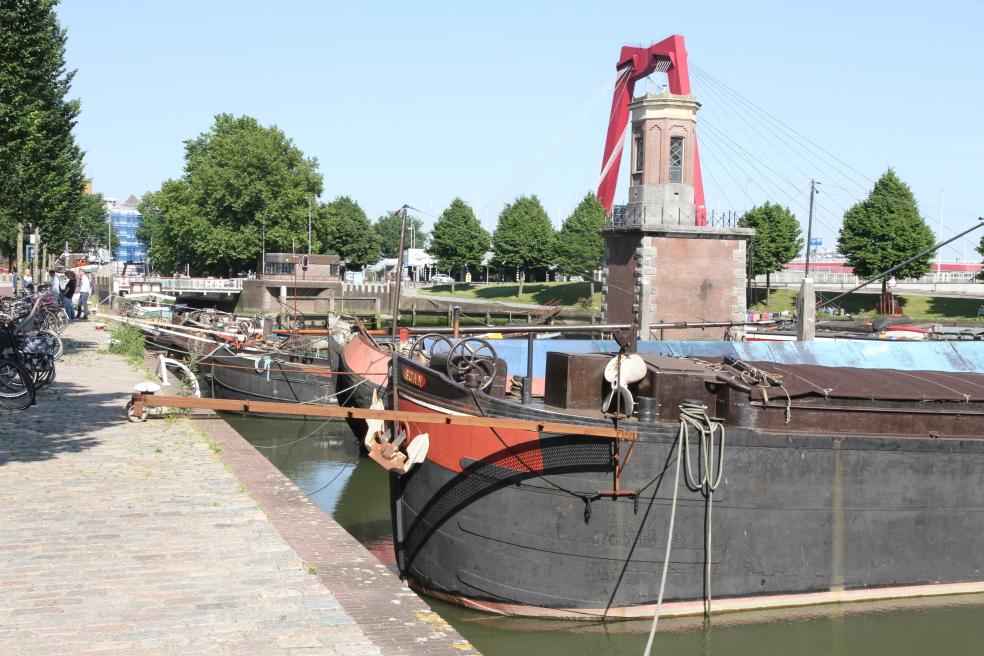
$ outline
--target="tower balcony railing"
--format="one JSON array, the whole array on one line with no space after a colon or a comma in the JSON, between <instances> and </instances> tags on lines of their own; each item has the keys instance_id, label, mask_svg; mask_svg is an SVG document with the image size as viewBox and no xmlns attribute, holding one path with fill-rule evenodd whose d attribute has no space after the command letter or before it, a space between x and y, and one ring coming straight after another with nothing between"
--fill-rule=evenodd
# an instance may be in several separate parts
<instances>
[{"instance_id":1,"label":"tower balcony railing","mask_svg":"<svg viewBox=\"0 0 984 656\"><path fill-rule=\"evenodd\" d=\"M609 219L612 226L671 225L695 225L694 210L687 210L683 208L669 209L661 207L657 210L645 205L614 205ZM706 214L706 227L733 228L738 227L743 215L733 210L721 211L713 210Z\"/></svg>"}]
</instances>

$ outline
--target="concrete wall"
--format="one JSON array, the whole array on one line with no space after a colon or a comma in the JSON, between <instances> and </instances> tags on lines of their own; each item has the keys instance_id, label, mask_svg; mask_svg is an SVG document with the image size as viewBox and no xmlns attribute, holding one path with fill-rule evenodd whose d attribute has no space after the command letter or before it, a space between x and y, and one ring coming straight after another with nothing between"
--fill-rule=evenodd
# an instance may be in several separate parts
<instances>
[{"instance_id":1,"label":"concrete wall","mask_svg":"<svg viewBox=\"0 0 984 656\"><path fill-rule=\"evenodd\" d=\"M256 314L273 315L281 313L285 309L281 302L281 296L292 311L296 307L298 312L308 314L326 314L330 312L369 314L388 311L391 305L390 286L385 284L350 284L337 281L304 281L260 279L244 280L242 293L236 311L242 314Z\"/></svg>"}]
</instances>

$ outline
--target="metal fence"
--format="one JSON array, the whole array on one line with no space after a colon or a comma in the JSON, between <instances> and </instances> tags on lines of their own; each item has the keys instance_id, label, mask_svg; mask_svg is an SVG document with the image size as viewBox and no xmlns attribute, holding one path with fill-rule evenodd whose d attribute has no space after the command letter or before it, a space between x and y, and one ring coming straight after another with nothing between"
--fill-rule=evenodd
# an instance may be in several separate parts
<instances>
[{"instance_id":1,"label":"metal fence","mask_svg":"<svg viewBox=\"0 0 984 656\"><path fill-rule=\"evenodd\" d=\"M975 272L932 272L920 278L909 278L896 280L898 284L917 285L958 284L977 284L984 285L984 281L977 278ZM815 271L811 271L810 277L815 284L831 284L851 287L859 284L864 281L853 273ZM804 271L783 271L772 274L769 278L770 282L773 286L793 285L799 285L804 277ZM760 275L755 278L755 282L764 285L766 281L766 275Z\"/></svg>"}]
</instances>

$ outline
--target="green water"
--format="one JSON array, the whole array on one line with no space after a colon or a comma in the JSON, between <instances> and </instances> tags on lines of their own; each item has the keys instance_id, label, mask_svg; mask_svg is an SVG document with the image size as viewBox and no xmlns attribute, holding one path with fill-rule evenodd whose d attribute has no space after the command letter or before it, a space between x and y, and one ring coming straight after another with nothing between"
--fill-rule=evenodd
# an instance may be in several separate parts
<instances>
[{"instance_id":1,"label":"green water","mask_svg":"<svg viewBox=\"0 0 984 656\"><path fill-rule=\"evenodd\" d=\"M909 602L831 606L806 610L741 613L717 617L707 626L699 619L661 620L653 654L724 656L823 655L892 656L906 654L949 655L984 654L984 594ZM344 422L230 417L227 421L256 446L287 476L386 564L393 564L387 474L372 462L359 456L351 433ZM531 620L486 615L433 600L427 602L486 656L525 655L534 656L641 655L647 639L648 621L602 623Z\"/></svg>"}]
</instances>

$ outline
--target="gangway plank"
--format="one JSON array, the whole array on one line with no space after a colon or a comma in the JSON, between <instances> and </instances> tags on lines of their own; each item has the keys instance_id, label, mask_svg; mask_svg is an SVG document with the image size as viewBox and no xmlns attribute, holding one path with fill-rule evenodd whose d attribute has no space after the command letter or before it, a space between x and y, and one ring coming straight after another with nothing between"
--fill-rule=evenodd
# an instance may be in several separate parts
<instances>
[{"instance_id":1,"label":"gangway plank","mask_svg":"<svg viewBox=\"0 0 984 656\"><path fill-rule=\"evenodd\" d=\"M520 419L487 417L365 408L356 408L298 403L206 398L159 395L140 392L134 394L128 408L130 416L138 420L146 419L145 408L164 407L209 410L240 413L257 413L354 419L380 419L386 421L407 422L425 424L440 424L503 429L513 429L633 441L637 438L634 432L621 429L557 422L545 422Z\"/></svg>"}]
</instances>

